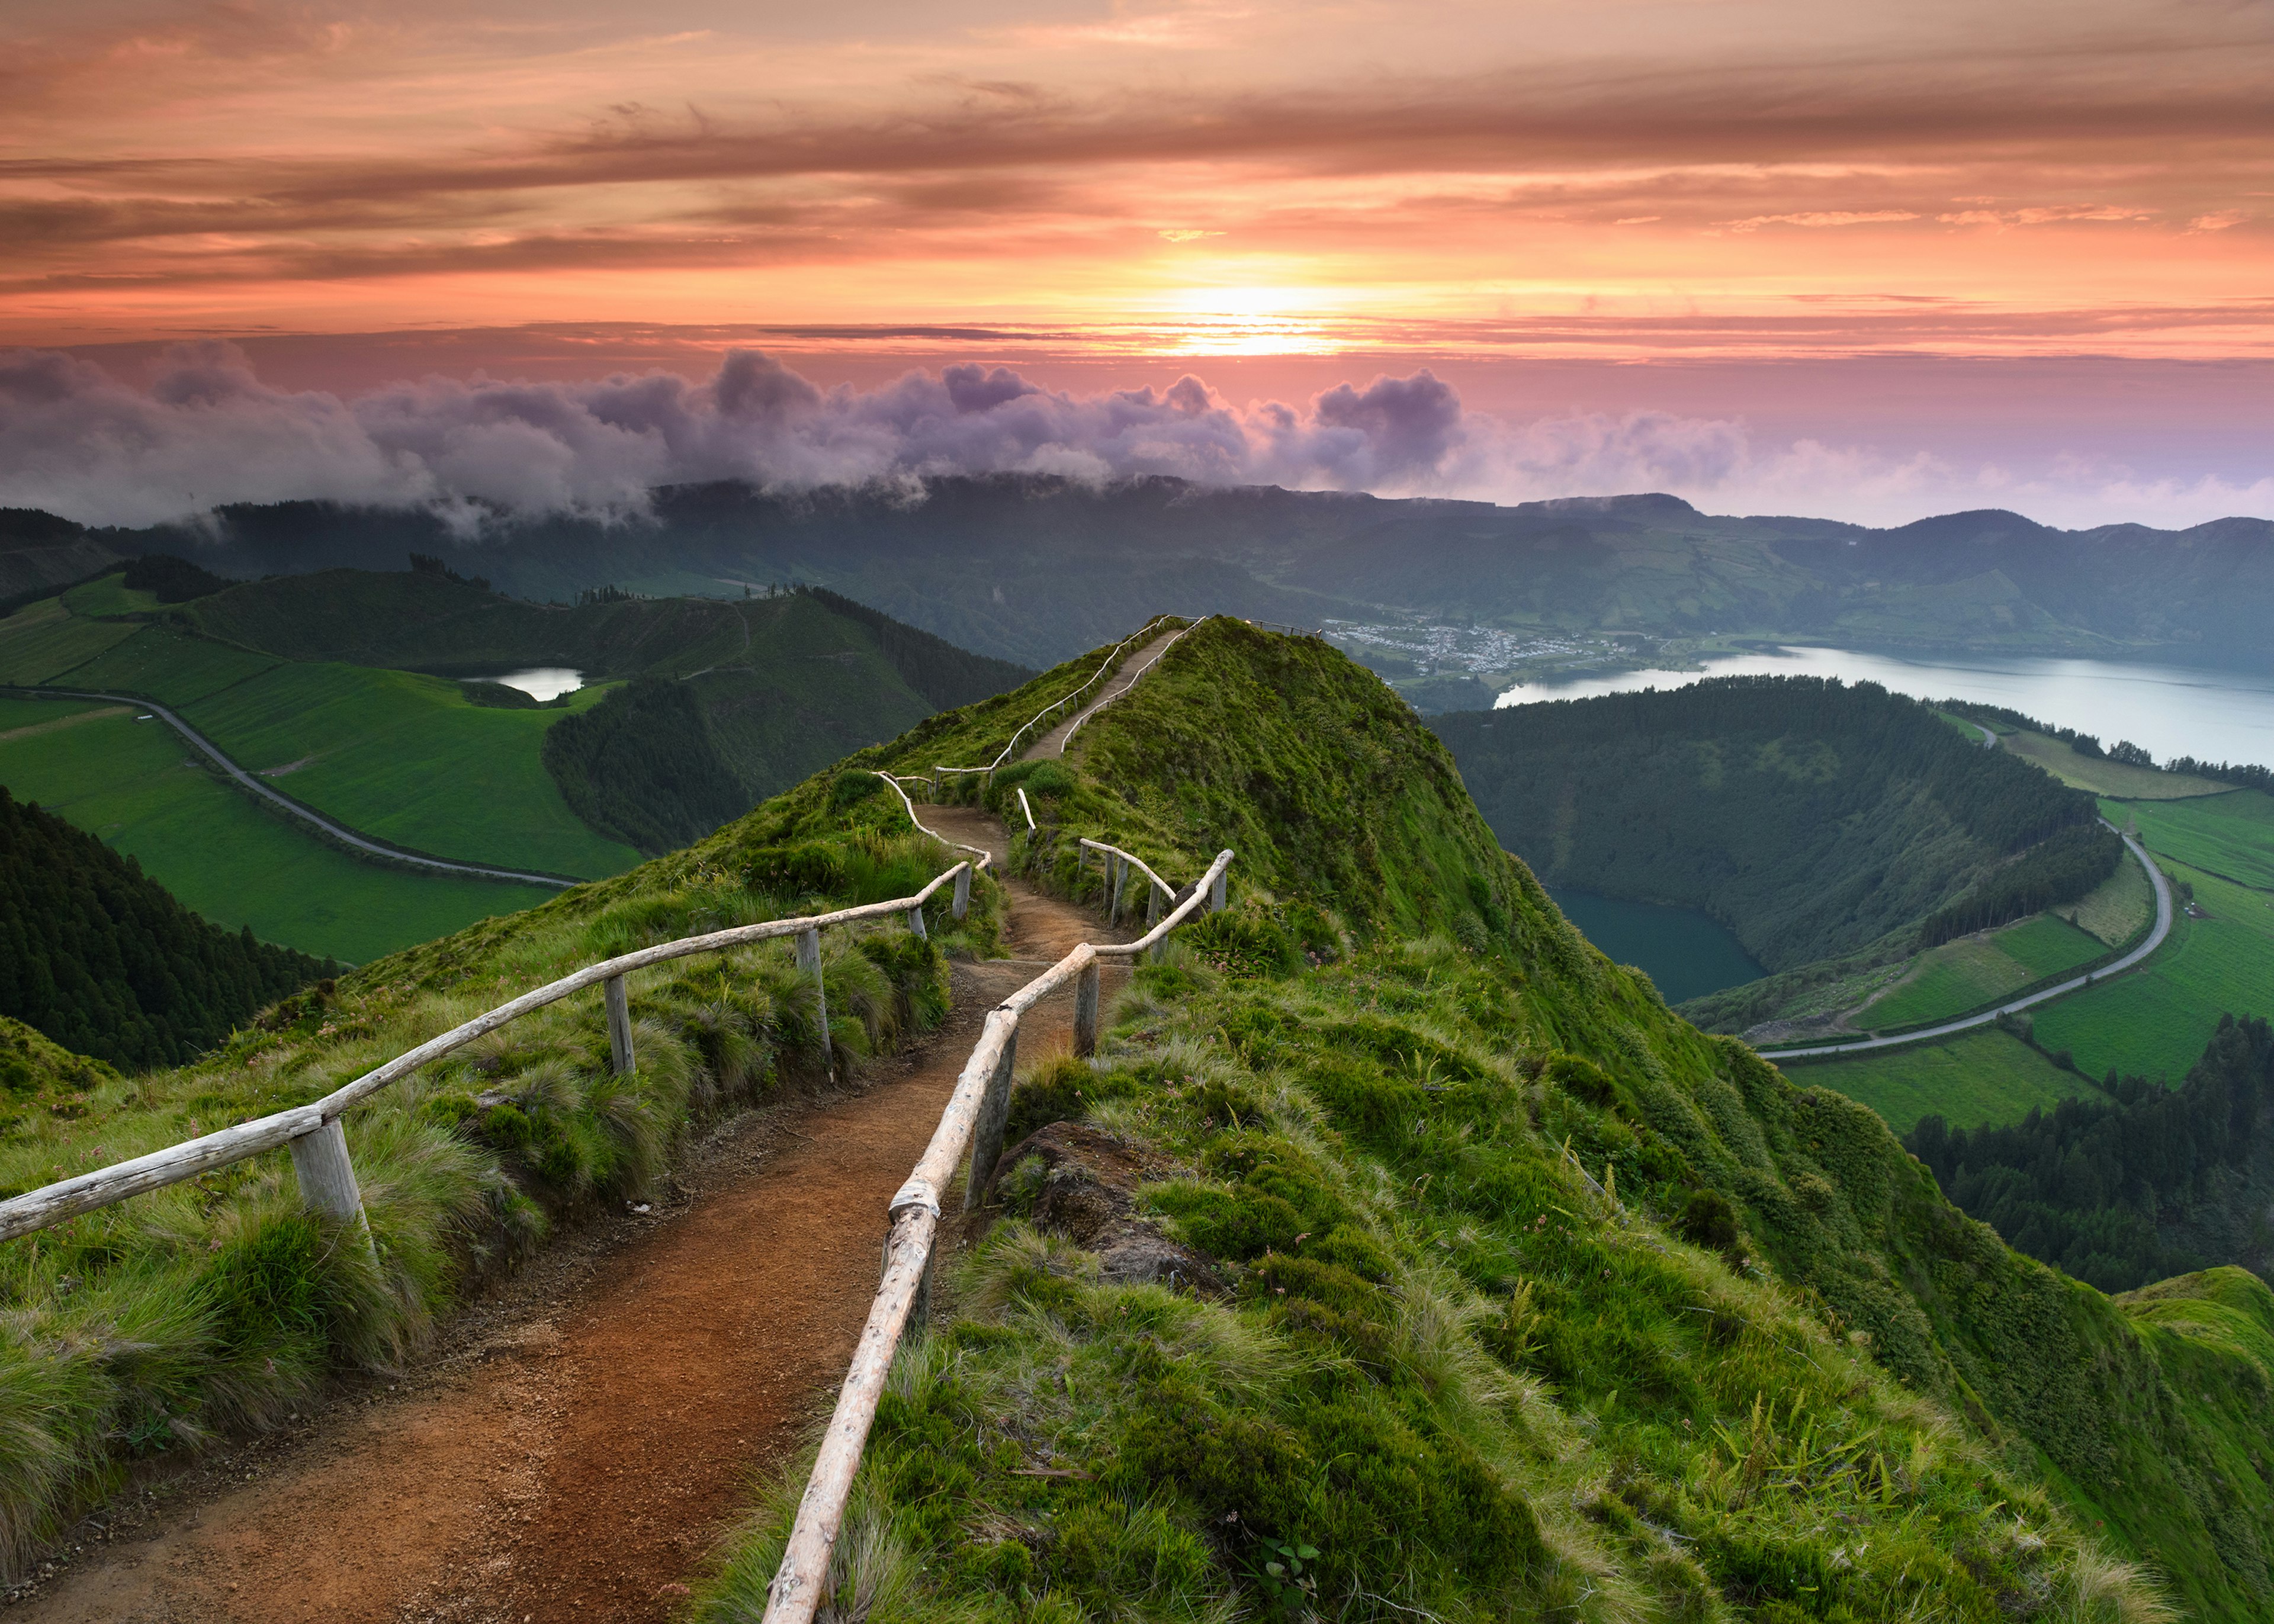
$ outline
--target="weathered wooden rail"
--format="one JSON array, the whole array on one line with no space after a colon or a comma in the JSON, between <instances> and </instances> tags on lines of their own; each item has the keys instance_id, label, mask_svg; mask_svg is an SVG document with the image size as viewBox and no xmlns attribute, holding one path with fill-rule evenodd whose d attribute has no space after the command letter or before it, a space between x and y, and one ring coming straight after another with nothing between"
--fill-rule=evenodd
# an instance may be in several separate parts
<instances>
[{"instance_id":1,"label":"weathered wooden rail","mask_svg":"<svg viewBox=\"0 0 2274 1624\"><path fill-rule=\"evenodd\" d=\"M923 935L922 908L942 887L953 883L953 917L961 920L968 913L971 875L987 866L989 855L975 847L977 856L946 869L913 896L812 915L736 927L662 944L598 962L511 1000L394 1057L315 1102L244 1123L0 1201L0 1240L10 1239L281 1147L288 1148L308 1208L360 1223L364 1208L340 1119L349 1109L388 1086L521 1017L598 984L602 986L614 1071L622 1074L636 1065L626 976L658 963L794 936L799 967L814 977L825 1056L833 1064L820 954L821 930L901 915L914 932Z\"/></svg>"},{"instance_id":2,"label":"weathered wooden rail","mask_svg":"<svg viewBox=\"0 0 2274 1624\"><path fill-rule=\"evenodd\" d=\"M1095 1053L1098 1033L1101 963L1152 952L1204 903L1216 910L1224 906L1225 876L1235 853L1226 849L1180 900L1139 940L1126 944L1082 944L991 1011L923 1156L888 1205L889 1229L882 1278L802 1499L784 1557L770 1589L764 1624L809 1624L829 1592L827 1570L893 1354L922 1304L942 1221L942 1197L967 1157L963 1207L973 1210L1003 1153L1020 1019L1035 1003L1072 981L1075 991L1074 1049L1081 1056ZM1083 846L1141 869L1161 891L1171 889L1138 860L1116 848L1085 840Z\"/></svg>"},{"instance_id":3,"label":"weathered wooden rail","mask_svg":"<svg viewBox=\"0 0 2274 1624\"><path fill-rule=\"evenodd\" d=\"M1015 754L1020 742L1034 727L1085 694L1116 670L1125 650L1153 632L1162 622L1177 617L1156 614L1136 632L1115 645L1096 673L1071 692L1050 703L1019 727L997 757L983 767L936 766L932 774L935 791L942 777L982 774L990 776Z\"/></svg>"}]
</instances>

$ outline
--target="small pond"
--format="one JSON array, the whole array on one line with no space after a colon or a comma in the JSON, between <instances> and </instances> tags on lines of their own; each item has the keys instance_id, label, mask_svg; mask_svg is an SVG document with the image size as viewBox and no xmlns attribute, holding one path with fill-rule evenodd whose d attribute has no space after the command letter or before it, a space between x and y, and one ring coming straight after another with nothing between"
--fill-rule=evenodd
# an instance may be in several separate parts
<instances>
[{"instance_id":1,"label":"small pond","mask_svg":"<svg viewBox=\"0 0 2274 1624\"><path fill-rule=\"evenodd\" d=\"M1614 962L1638 966L1649 974L1668 1004L1674 1004L1758 979L1766 974L1731 931L1705 913L1694 909L1617 899L1582 891L1554 887L1549 894L1572 923Z\"/></svg>"},{"instance_id":2,"label":"small pond","mask_svg":"<svg viewBox=\"0 0 2274 1624\"><path fill-rule=\"evenodd\" d=\"M562 667L536 667L516 671L484 679L524 692L541 703L579 690L584 684L581 671Z\"/></svg>"}]
</instances>

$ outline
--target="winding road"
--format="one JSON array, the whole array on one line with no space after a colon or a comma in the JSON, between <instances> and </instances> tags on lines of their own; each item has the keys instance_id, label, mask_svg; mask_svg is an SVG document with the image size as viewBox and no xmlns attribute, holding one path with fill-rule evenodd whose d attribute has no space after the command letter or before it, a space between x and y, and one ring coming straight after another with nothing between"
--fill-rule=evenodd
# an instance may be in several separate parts
<instances>
[{"instance_id":1,"label":"winding road","mask_svg":"<svg viewBox=\"0 0 2274 1624\"><path fill-rule=\"evenodd\" d=\"M2090 973L1974 1016L1918 1031L1857 1041L1792 1049L1758 1050L1764 1057L1773 1061L1833 1055L1846 1056L1928 1041L1991 1024L2002 1016L2015 1013L2082 989L2134 967L2153 953L2169 936L2175 909L2170 885L2144 847L2135 838L2117 831L2146 872L2155 892L2157 918L2147 940L2119 959Z\"/></svg>"},{"instance_id":2,"label":"winding road","mask_svg":"<svg viewBox=\"0 0 2274 1624\"><path fill-rule=\"evenodd\" d=\"M137 695L41 688L34 691L42 695L104 701L136 707L165 721L242 786L346 845L388 860L420 868L500 880L519 882L565 889L584 883L554 876L457 862L416 853L371 839L276 792L247 771L169 708Z\"/></svg>"}]
</instances>

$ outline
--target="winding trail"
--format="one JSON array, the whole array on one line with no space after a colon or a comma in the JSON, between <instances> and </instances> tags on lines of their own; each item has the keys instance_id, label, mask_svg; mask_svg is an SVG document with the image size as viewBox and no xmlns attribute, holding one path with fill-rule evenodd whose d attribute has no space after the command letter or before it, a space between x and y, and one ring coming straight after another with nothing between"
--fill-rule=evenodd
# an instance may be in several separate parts
<instances>
[{"instance_id":1,"label":"winding trail","mask_svg":"<svg viewBox=\"0 0 2274 1624\"><path fill-rule=\"evenodd\" d=\"M451 1620L455 1624L662 1624L762 1478L780 1470L827 1410L875 1290L887 1203L922 1151L989 1009L1081 941L1128 940L1085 911L1006 876L1009 959L953 966L956 1013L909 1056L873 1064L860 1091L826 1101L787 1101L725 1124L700 1147L651 1215L625 1215L558 1244L500 1294L460 1315L440 1350L406 1378L342 1396L297 1432L217 1455L149 1501L126 1494L105 1512L107 1539L81 1528L82 1554L13 1613L27 1624L302 1624ZM1020 1052L1030 1066L1072 1042L1072 987L1027 1016ZM925 818L950 838L1007 854L1008 838L993 818L965 808L926 807Z\"/></svg>"},{"instance_id":2,"label":"winding trail","mask_svg":"<svg viewBox=\"0 0 2274 1624\"><path fill-rule=\"evenodd\" d=\"M373 840L330 819L263 784L167 706L132 695L53 688L33 690L43 695L104 701L139 708L158 717L207 756L241 786L349 846L394 861L423 868L487 878L568 888L585 882L554 876L458 862L420 854Z\"/></svg>"},{"instance_id":3,"label":"winding trail","mask_svg":"<svg viewBox=\"0 0 2274 1624\"><path fill-rule=\"evenodd\" d=\"M2146 940L2121 958L2092 972L1973 1016L1917 1031L1864 1041L1796 1049L1762 1049L1758 1052L1769 1061L1864 1053L1936 1039L1991 1024L2003 1015L2015 1013L2095 984L2134 967L2152 954L2170 935L2175 910L2169 883L2144 847L2134 837L2117 832L2146 872L2155 893L2156 913L2154 927Z\"/></svg>"},{"instance_id":4,"label":"winding trail","mask_svg":"<svg viewBox=\"0 0 2274 1624\"><path fill-rule=\"evenodd\" d=\"M1129 656L1089 705L1056 726L1020 754L1020 760L1056 759L1062 757L1071 736L1099 710L1126 693L1170 647L1191 628L1187 627L1167 630Z\"/></svg>"}]
</instances>

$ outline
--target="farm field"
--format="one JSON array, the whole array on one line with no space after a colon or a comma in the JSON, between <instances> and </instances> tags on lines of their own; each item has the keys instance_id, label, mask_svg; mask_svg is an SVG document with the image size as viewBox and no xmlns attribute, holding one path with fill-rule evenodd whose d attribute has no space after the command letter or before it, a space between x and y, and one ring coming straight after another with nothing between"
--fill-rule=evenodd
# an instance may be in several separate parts
<instances>
[{"instance_id":1,"label":"farm field","mask_svg":"<svg viewBox=\"0 0 2274 1624\"><path fill-rule=\"evenodd\" d=\"M285 792L362 832L431 854L593 879L624 871L639 861L633 848L595 833L574 815L540 760L544 733L568 710L493 709L473 705L453 681L431 676L341 665L282 664L183 710L184 717L248 770L269 777ZM600 702L606 688L580 689L570 708L581 710Z\"/></svg>"},{"instance_id":2,"label":"farm field","mask_svg":"<svg viewBox=\"0 0 2274 1624\"><path fill-rule=\"evenodd\" d=\"M2081 1067L2099 1077L2108 1070L2178 1081L2198 1058L2221 1013L2274 1014L2274 892L2241 886L2166 859L2166 874L2194 885L2195 902L2209 918L2178 917L2170 939L2142 969L2034 1011L2037 1039L2048 1050L2068 1049Z\"/></svg>"},{"instance_id":3,"label":"farm field","mask_svg":"<svg viewBox=\"0 0 2274 1624\"><path fill-rule=\"evenodd\" d=\"M2102 815L2122 829L2135 820L2142 841L2157 853L2252 886L2274 889L2274 797L2250 789L2232 789L2212 797L2179 801L2103 801Z\"/></svg>"},{"instance_id":4,"label":"farm field","mask_svg":"<svg viewBox=\"0 0 2274 1624\"><path fill-rule=\"evenodd\" d=\"M2047 1108L2090 1089L2091 1085L2074 1072L2063 1071L2017 1037L1992 1026L1932 1043L1894 1049L1850 1059L1811 1062L1786 1068L1796 1084L1826 1087L1873 1109L1901 1135L1924 1116L1939 1113L1955 1127L2018 1121L2034 1107Z\"/></svg>"},{"instance_id":5,"label":"farm field","mask_svg":"<svg viewBox=\"0 0 2274 1624\"><path fill-rule=\"evenodd\" d=\"M558 894L555 890L421 873L358 859L256 801L192 760L191 748L161 723L136 723L130 711L0 741L0 779L19 800L34 801L137 859L147 873L197 913L231 929L250 924L256 936L359 964L462 928L484 917L527 908ZM56 702L1 702L0 722L19 726L22 710L60 720L68 707Z\"/></svg>"},{"instance_id":6,"label":"farm field","mask_svg":"<svg viewBox=\"0 0 2274 1624\"><path fill-rule=\"evenodd\" d=\"M36 603L0 621L0 682L31 686L79 665L134 634L136 628L130 623L83 620L68 615L58 598Z\"/></svg>"},{"instance_id":7,"label":"farm field","mask_svg":"<svg viewBox=\"0 0 2274 1624\"><path fill-rule=\"evenodd\" d=\"M275 658L186 635L169 627L147 625L132 628L132 635L70 672L64 686L127 692L147 695L174 708L184 707L277 665ZM77 621L81 625L117 628L129 623Z\"/></svg>"},{"instance_id":8,"label":"farm field","mask_svg":"<svg viewBox=\"0 0 2274 1624\"><path fill-rule=\"evenodd\" d=\"M2037 764L2065 783L2101 795L2135 800L2166 801L2222 793L2230 787L2218 782L2082 756L2057 739L2031 732L2000 732L1999 747Z\"/></svg>"},{"instance_id":9,"label":"farm field","mask_svg":"<svg viewBox=\"0 0 2274 1624\"><path fill-rule=\"evenodd\" d=\"M2050 974L2092 961L2106 953L2106 945L2090 934L2051 914L2042 914L1994 931L1947 943L1923 955L1909 977L1866 1006L1855 1023L1873 1030L1961 1016ZM2146 890L2145 877L2127 854L2125 862Z\"/></svg>"},{"instance_id":10,"label":"farm field","mask_svg":"<svg viewBox=\"0 0 2274 1624\"><path fill-rule=\"evenodd\" d=\"M2108 880L2066 911L2069 921L2111 947L2123 945L2144 929L2152 920L2154 894L2141 865L2128 853Z\"/></svg>"},{"instance_id":11,"label":"farm field","mask_svg":"<svg viewBox=\"0 0 2274 1624\"><path fill-rule=\"evenodd\" d=\"M114 574L75 587L61 595L64 608L73 615L91 618L117 617L155 612L162 607L154 592L125 588L122 575Z\"/></svg>"}]
</instances>

